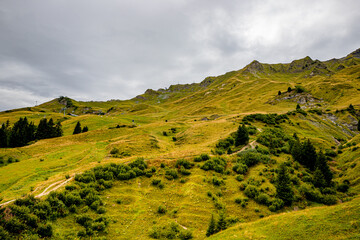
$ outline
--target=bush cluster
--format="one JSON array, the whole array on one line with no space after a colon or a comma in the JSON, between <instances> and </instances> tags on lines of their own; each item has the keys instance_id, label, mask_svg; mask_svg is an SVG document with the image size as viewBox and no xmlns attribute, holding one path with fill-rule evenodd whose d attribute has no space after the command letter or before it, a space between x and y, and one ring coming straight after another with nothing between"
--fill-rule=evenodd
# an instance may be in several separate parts
<instances>
[{"instance_id":1,"label":"bush cluster","mask_svg":"<svg viewBox=\"0 0 360 240\"><path fill-rule=\"evenodd\" d=\"M214 170L215 172L222 173L225 171L226 165L227 164L225 158L219 157L214 157L206 161L205 162L201 167L201 169L206 170L204 171Z\"/></svg>"},{"instance_id":2,"label":"bush cluster","mask_svg":"<svg viewBox=\"0 0 360 240\"><path fill-rule=\"evenodd\" d=\"M263 114L257 113L255 114L251 114L246 116L241 120L244 122L251 122L258 121L271 125L275 125L285 121L289 119L287 115L285 114L279 114L281 115L275 114Z\"/></svg>"}]
</instances>

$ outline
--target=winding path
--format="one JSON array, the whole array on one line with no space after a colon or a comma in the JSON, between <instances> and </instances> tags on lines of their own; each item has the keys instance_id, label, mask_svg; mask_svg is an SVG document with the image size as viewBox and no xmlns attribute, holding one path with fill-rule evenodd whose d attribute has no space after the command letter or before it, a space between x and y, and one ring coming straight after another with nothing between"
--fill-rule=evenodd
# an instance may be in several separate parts
<instances>
[{"instance_id":1,"label":"winding path","mask_svg":"<svg viewBox=\"0 0 360 240\"><path fill-rule=\"evenodd\" d=\"M34 197L39 198L41 198L40 197L48 195L49 193L58 189L64 185L65 185L75 177L71 177L68 179L63 181L59 181L51 184L46 188L45 187L44 191ZM7 205L15 201L17 199L12 199L14 200L10 200L1 204L0 203L0 207L3 206Z\"/></svg>"}]
</instances>

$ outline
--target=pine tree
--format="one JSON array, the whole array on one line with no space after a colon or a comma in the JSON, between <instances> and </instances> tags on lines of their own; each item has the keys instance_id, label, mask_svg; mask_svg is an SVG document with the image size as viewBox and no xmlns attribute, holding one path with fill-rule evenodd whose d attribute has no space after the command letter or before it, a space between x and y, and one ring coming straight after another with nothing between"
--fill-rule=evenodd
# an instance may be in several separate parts
<instances>
[{"instance_id":1,"label":"pine tree","mask_svg":"<svg viewBox=\"0 0 360 240\"><path fill-rule=\"evenodd\" d=\"M325 154L321 151L318 152L316 164L315 166L316 170L315 172L318 170L320 171L322 175L324 180L324 184L323 187L330 186L333 176L333 174L330 169L327 163L327 160ZM315 173L313 174L315 175ZM313 177L315 178L315 176Z\"/></svg>"},{"instance_id":2,"label":"pine tree","mask_svg":"<svg viewBox=\"0 0 360 240\"><path fill-rule=\"evenodd\" d=\"M319 168L318 168L314 171L313 176L313 183L315 187L321 188L326 186L327 184L326 182L323 174Z\"/></svg>"},{"instance_id":3,"label":"pine tree","mask_svg":"<svg viewBox=\"0 0 360 240\"><path fill-rule=\"evenodd\" d=\"M278 91L278 95L280 96L282 94L281 91Z\"/></svg>"},{"instance_id":4,"label":"pine tree","mask_svg":"<svg viewBox=\"0 0 360 240\"><path fill-rule=\"evenodd\" d=\"M292 88L290 87L288 87L287 92L291 92L292 90Z\"/></svg>"},{"instance_id":5,"label":"pine tree","mask_svg":"<svg viewBox=\"0 0 360 240\"><path fill-rule=\"evenodd\" d=\"M82 132L81 125L79 121L78 121L74 129L73 134L78 134Z\"/></svg>"},{"instance_id":6,"label":"pine tree","mask_svg":"<svg viewBox=\"0 0 360 240\"><path fill-rule=\"evenodd\" d=\"M0 129L0 148L6 148L8 145L8 129L7 129L5 124L3 123Z\"/></svg>"},{"instance_id":7,"label":"pine tree","mask_svg":"<svg viewBox=\"0 0 360 240\"><path fill-rule=\"evenodd\" d=\"M301 108L299 104L298 105L297 103L296 110L300 110Z\"/></svg>"},{"instance_id":8,"label":"pine tree","mask_svg":"<svg viewBox=\"0 0 360 240\"><path fill-rule=\"evenodd\" d=\"M277 197L284 201L284 204L287 205L291 205L291 204L293 200L293 192L291 186L291 182L286 165L284 163L280 165L276 181L275 185L276 187L276 193Z\"/></svg>"},{"instance_id":9,"label":"pine tree","mask_svg":"<svg viewBox=\"0 0 360 240\"><path fill-rule=\"evenodd\" d=\"M9 135L9 139L8 146L11 147L19 147L24 146L29 142L35 139L35 129L36 129L33 123L29 123L26 117L24 118L20 118L16 123L15 121L14 125L11 130Z\"/></svg>"},{"instance_id":10,"label":"pine tree","mask_svg":"<svg viewBox=\"0 0 360 240\"><path fill-rule=\"evenodd\" d=\"M206 236L208 237L216 232L216 226L213 214L212 216L207 230Z\"/></svg>"},{"instance_id":11,"label":"pine tree","mask_svg":"<svg viewBox=\"0 0 360 240\"><path fill-rule=\"evenodd\" d=\"M245 125L243 123L242 125L238 127L238 129L236 133L235 142L235 146L238 146L247 144L249 141L249 134L247 129Z\"/></svg>"},{"instance_id":12,"label":"pine tree","mask_svg":"<svg viewBox=\"0 0 360 240\"><path fill-rule=\"evenodd\" d=\"M55 131L56 137L59 137L63 135L63 132L62 127L60 122L58 122L55 127Z\"/></svg>"},{"instance_id":13,"label":"pine tree","mask_svg":"<svg viewBox=\"0 0 360 240\"><path fill-rule=\"evenodd\" d=\"M86 125L82 130L83 133L88 132L88 127Z\"/></svg>"},{"instance_id":14,"label":"pine tree","mask_svg":"<svg viewBox=\"0 0 360 240\"><path fill-rule=\"evenodd\" d=\"M52 138L56 136L55 133L55 125L52 118L51 117L47 124L46 133L46 138Z\"/></svg>"},{"instance_id":15,"label":"pine tree","mask_svg":"<svg viewBox=\"0 0 360 240\"><path fill-rule=\"evenodd\" d=\"M303 161L299 163L301 163L311 170L314 170L317 159L317 154L315 148L312 144L309 139L303 143L302 146L301 161Z\"/></svg>"},{"instance_id":16,"label":"pine tree","mask_svg":"<svg viewBox=\"0 0 360 240\"><path fill-rule=\"evenodd\" d=\"M225 213L224 210L220 211L219 218L219 219L217 223L217 232L224 230L227 228L226 220L225 217Z\"/></svg>"},{"instance_id":17,"label":"pine tree","mask_svg":"<svg viewBox=\"0 0 360 240\"><path fill-rule=\"evenodd\" d=\"M359 119L357 126L357 130L360 131L360 121Z\"/></svg>"},{"instance_id":18,"label":"pine tree","mask_svg":"<svg viewBox=\"0 0 360 240\"><path fill-rule=\"evenodd\" d=\"M47 138L47 131L48 125L47 120L48 119L44 118L42 119L41 119L37 128L36 137L36 139L43 139Z\"/></svg>"},{"instance_id":19,"label":"pine tree","mask_svg":"<svg viewBox=\"0 0 360 240\"><path fill-rule=\"evenodd\" d=\"M302 163L302 155L301 144L299 140L296 140L292 143L291 148L291 154L295 162L296 161L300 163Z\"/></svg>"}]
</instances>

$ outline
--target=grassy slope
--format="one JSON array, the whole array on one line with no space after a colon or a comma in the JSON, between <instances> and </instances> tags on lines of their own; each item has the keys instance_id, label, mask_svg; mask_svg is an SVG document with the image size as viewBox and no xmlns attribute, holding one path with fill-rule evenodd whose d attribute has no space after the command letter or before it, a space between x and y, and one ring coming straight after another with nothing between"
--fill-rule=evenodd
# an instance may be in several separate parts
<instances>
[{"instance_id":1,"label":"grassy slope","mask_svg":"<svg viewBox=\"0 0 360 240\"><path fill-rule=\"evenodd\" d=\"M240 224L230 228L209 238L214 240L219 239L280 239L319 239L360 239L360 234L359 230L360 224L360 199L358 198L352 201L339 205L327 207L319 207L271 216L265 218L254 222Z\"/></svg>"}]
</instances>

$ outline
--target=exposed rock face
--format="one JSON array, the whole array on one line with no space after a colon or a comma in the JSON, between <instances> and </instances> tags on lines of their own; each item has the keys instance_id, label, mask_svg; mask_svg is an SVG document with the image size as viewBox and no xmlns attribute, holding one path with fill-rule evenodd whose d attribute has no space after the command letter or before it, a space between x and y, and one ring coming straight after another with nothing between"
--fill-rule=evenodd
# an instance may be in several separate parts
<instances>
[{"instance_id":1,"label":"exposed rock face","mask_svg":"<svg viewBox=\"0 0 360 240\"><path fill-rule=\"evenodd\" d=\"M313 107L317 104L319 104L323 102L323 100L321 99L316 98L309 93L294 93L294 90L293 92L287 93L281 94L283 95L278 96L274 99L268 101L267 103L274 105L282 101L286 101L289 100L295 102L299 104L304 105L305 109L307 107Z\"/></svg>"},{"instance_id":2,"label":"exposed rock face","mask_svg":"<svg viewBox=\"0 0 360 240\"><path fill-rule=\"evenodd\" d=\"M263 72L264 68L262 64L256 60L253 61L248 65L244 68L244 73L252 73Z\"/></svg>"},{"instance_id":3,"label":"exposed rock face","mask_svg":"<svg viewBox=\"0 0 360 240\"><path fill-rule=\"evenodd\" d=\"M309 69L315 62L308 56L302 59L296 60L295 60L291 62L289 67L288 70L289 72L296 73L301 72L305 69Z\"/></svg>"}]
</instances>

